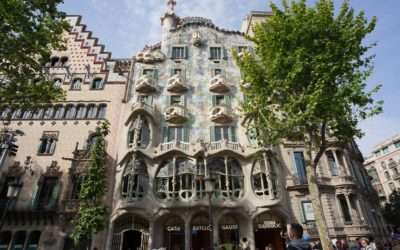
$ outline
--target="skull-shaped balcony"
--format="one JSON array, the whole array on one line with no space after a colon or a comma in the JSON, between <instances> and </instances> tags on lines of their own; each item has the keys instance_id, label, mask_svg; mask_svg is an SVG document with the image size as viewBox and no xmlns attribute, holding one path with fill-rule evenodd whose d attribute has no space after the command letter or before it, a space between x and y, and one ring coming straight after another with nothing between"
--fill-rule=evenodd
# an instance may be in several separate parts
<instances>
[{"instance_id":1,"label":"skull-shaped balcony","mask_svg":"<svg viewBox=\"0 0 400 250\"><path fill-rule=\"evenodd\" d=\"M189 116L188 112L184 106L178 105L173 105L169 107L168 107L165 112L165 120L169 123L180 124L185 122L188 120Z\"/></svg>"},{"instance_id":2,"label":"skull-shaped balcony","mask_svg":"<svg viewBox=\"0 0 400 250\"><path fill-rule=\"evenodd\" d=\"M216 106L211 109L210 118L211 121L217 123L221 123L221 124L225 123L229 123L232 122L233 119L232 108L224 104L219 104L221 105Z\"/></svg>"},{"instance_id":3,"label":"skull-shaped balcony","mask_svg":"<svg viewBox=\"0 0 400 250\"><path fill-rule=\"evenodd\" d=\"M143 75L135 81L135 88L137 92L142 93L151 93L156 91L157 87L155 78L151 76L147 75Z\"/></svg>"},{"instance_id":4,"label":"skull-shaped balcony","mask_svg":"<svg viewBox=\"0 0 400 250\"><path fill-rule=\"evenodd\" d=\"M228 83L227 78L221 75L217 75L210 80L209 86L209 90L213 92L220 93L224 93L229 91L230 89Z\"/></svg>"},{"instance_id":5,"label":"skull-shaped balcony","mask_svg":"<svg viewBox=\"0 0 400 250\"><path fill-rule=\"evenodd\" d=\"M167 90L171 92L179 93L183 93L187 91L188 89L188 85L186 79L187 78L185 78L179 74L175 74L175 75L168 79L167 84Z\"/></svg>"}]
</instances>

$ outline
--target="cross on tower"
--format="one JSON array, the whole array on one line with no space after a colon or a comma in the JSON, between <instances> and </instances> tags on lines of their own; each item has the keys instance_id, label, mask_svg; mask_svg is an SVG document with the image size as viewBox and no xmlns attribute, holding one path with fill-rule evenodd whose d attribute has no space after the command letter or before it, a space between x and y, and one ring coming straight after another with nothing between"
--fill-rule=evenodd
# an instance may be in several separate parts
<instances>
[{"instance_id":1,"label":"cross on tower","mask_svg":"<svg viewBox=\"0 0 400 250\"><path fill-rule=\"evenodd\" d=\"M168 0L167 4L168 8L169 6L170 12L174 12L174 8L176 4L176 1L174 0Z\"/></svg>"}]
</instances>

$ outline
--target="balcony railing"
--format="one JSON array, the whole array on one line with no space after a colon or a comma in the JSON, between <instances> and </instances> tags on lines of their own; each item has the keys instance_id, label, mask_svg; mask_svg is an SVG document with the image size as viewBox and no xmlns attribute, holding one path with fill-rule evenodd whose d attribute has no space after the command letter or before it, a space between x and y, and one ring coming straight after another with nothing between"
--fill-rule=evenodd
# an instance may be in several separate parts
<instances>
[{"instance_id":1,"label":"balcony railing","mask_svg":"<svg viewBox=\"0 0 400 250\"><path fill-rule=\"evenodd\" d=\"M222 93L228 92L229 90L230 89L228 84L227 83L227 78L223 76L219 75L217 75L210 80L209 86L209 90L213 92Z\"/></svg>"},{"instance_id":2,"label":"balcony railing","mask_svg":"<svg viewBox=\"0 0 400 250\"><path fill-rule=\"evenodd\" d=\"M389 161L388 166L390 168L394 168L398 166L398 164L394 161Z\"/></svg>"},{"instance_id":3,"label":"balcony railing","mask_svg":"<svg viewBox=\"0 0 400 250\"><path fill-rule=\"evenodd\" d=\"M235 142L231 142L227 140L223 139L222 140L214 142L207 143L201 144L199 143L178 141L174 140L169 142L167 142L160 144L160 151L163 152L170 150L176 149L186 151L190 151L195 152L198 150L202 149L206 150L210 152L215 152L221 150L230 150L239 152L243 153L246 149L239 144L240 143Z\"/></svg>"},{"instance_id":4,"label":"balcony railing","mask_svg":"<svg viewBox=\"0 0 400 250\"><path fill-rule=\"evenodd\" d=\"M178 74L177 74L168 79L167 84L167 90L171 92L182 93L186 92L188 89L188 87L186 79L182 76Z\"/></svg>"},{"instance_id":5,"label":"balcony railing","mask_svg":"<svg viewBox=\"0 0 400 250\"><path fill-rule=\"evenodd\" d=\"M216 106L211 109L210 120L217 123L228 123L232 121L233 120L233 116L231 108L227 106L223 105L220 105Z\"/></svg>"},{"instance_id":6,"label":"balcony railing","mask_svg":"<svg viewBox=\"0 0 400 250\"><path fill-rule=\"evenodd\" d=\"M156 91L157 87L155 78L151 77L153 76L143 75L135 81L136 90L137 92L146 93L151 93L155 91Z\"/></svg>"},{"instance_id":7,"label":"balcony railing","mask_svg":"<svg viewBox=\"0 0 400 250\"><path fill-rule=\"evenodd\" d=\"M61 204L61 208L62 212L67 213L76 213L78 211L79 207L79 200L77 199L69 199L67 200L62 200Z\"/></svg>"},{"instance_id":8,"label":"balcony railing","mask_svg":"<svg viewBox=\"0 0 400 250\"><path fill-rule=\"evenodd\" d=\"M165 112L165 120L170 123L180 124L188 120L189 116L189 115L185 107L177 105L173 105L173 106L168 107Z\"/></svg>"},{"instance_id":9,"label":"balcony railing","mask_svg":"<svg viewBox=\"0 0 400 250\"><path fill-rule=\"evenodd\" d=\"M137 101L137 102L133 104L131 108L132 110L133 111L137 109L143 109L151 113L152 112L154 111L154 107L153 106L149 104L144 101Z\"/></svg>"},{"instance_id":10,"label":"balcony railing","mask_svg":"<svg viewBox=\"0 0 400 250\"><path fill-rule=\"evenodd\" d=\"M293 180L293 184L296 185L307 185L307 183L308 183L306 174L295 174L293 175L292 176Z\"/></svg>"}]
</instances>

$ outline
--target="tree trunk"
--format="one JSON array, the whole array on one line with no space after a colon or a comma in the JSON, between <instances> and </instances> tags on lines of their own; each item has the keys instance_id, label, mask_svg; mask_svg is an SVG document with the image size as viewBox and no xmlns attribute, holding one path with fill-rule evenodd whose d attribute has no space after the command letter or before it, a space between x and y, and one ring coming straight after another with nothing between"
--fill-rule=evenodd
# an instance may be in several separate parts
<instances>
[{"instance_id":1,"label":"tree trunk","mask_svg":"<svg viewBox=\"0 0 400 250\"><path fill-rule=\"evenodd\" d=\"M313 145L312 141L313 139L309 133L304 137L306 138L305 143L305 149L306 153L304 158L306 166L306 172L310 196L316 223L320 239L322 245L322 249L330 249L331 241L326 221L323 212L322 205L320 197L317 183L316 168L317 164L312 164L312 157Z\"/></svg>"}]
</instances>

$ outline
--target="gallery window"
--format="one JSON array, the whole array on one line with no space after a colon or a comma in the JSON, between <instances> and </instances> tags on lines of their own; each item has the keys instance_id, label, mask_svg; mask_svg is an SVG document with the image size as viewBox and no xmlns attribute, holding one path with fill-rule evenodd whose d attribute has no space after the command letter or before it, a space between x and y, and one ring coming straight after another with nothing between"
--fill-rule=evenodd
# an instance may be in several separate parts
<instances>
[{"instance_id":1,"label":"gallery window","mask_svg":"<svg viewBox=\"0 0 400 250\"><path fill-rule=\"evenodd\" d=\"M256 196L264 199L269 198L273 198L277 195L278 191L277 184L277 176L274 167L270 158L260 157L255 162L253 166L252 175L253 190Z\"/></svg>"},{"instance_id":2,"label":"gallery window","mask_svg":"<svg viewBox=\"0 0 400 250\"><path fill-rule=\"evenodd\" d=\"M122 179L122 185L121 190L123 199L136 201L141 199L145 197L148 189L148 184L149 178L146 165L143 159L137 155L133 155L132 159L128 163L125 168Z\"/></svg>"},{"instance_id":3,"label":"gallery window","mask_svg":"<svg viewBox=\"0 0 400 250\"><path fill-rule=\"evenodd\" d=\"M150 141L150 127L148 121L143 116L139 115L139 116L135 117L132 123L128 133L128 147L130 148L134 147L145 148L147 147Z\"/></svg>"}]
</instances>

